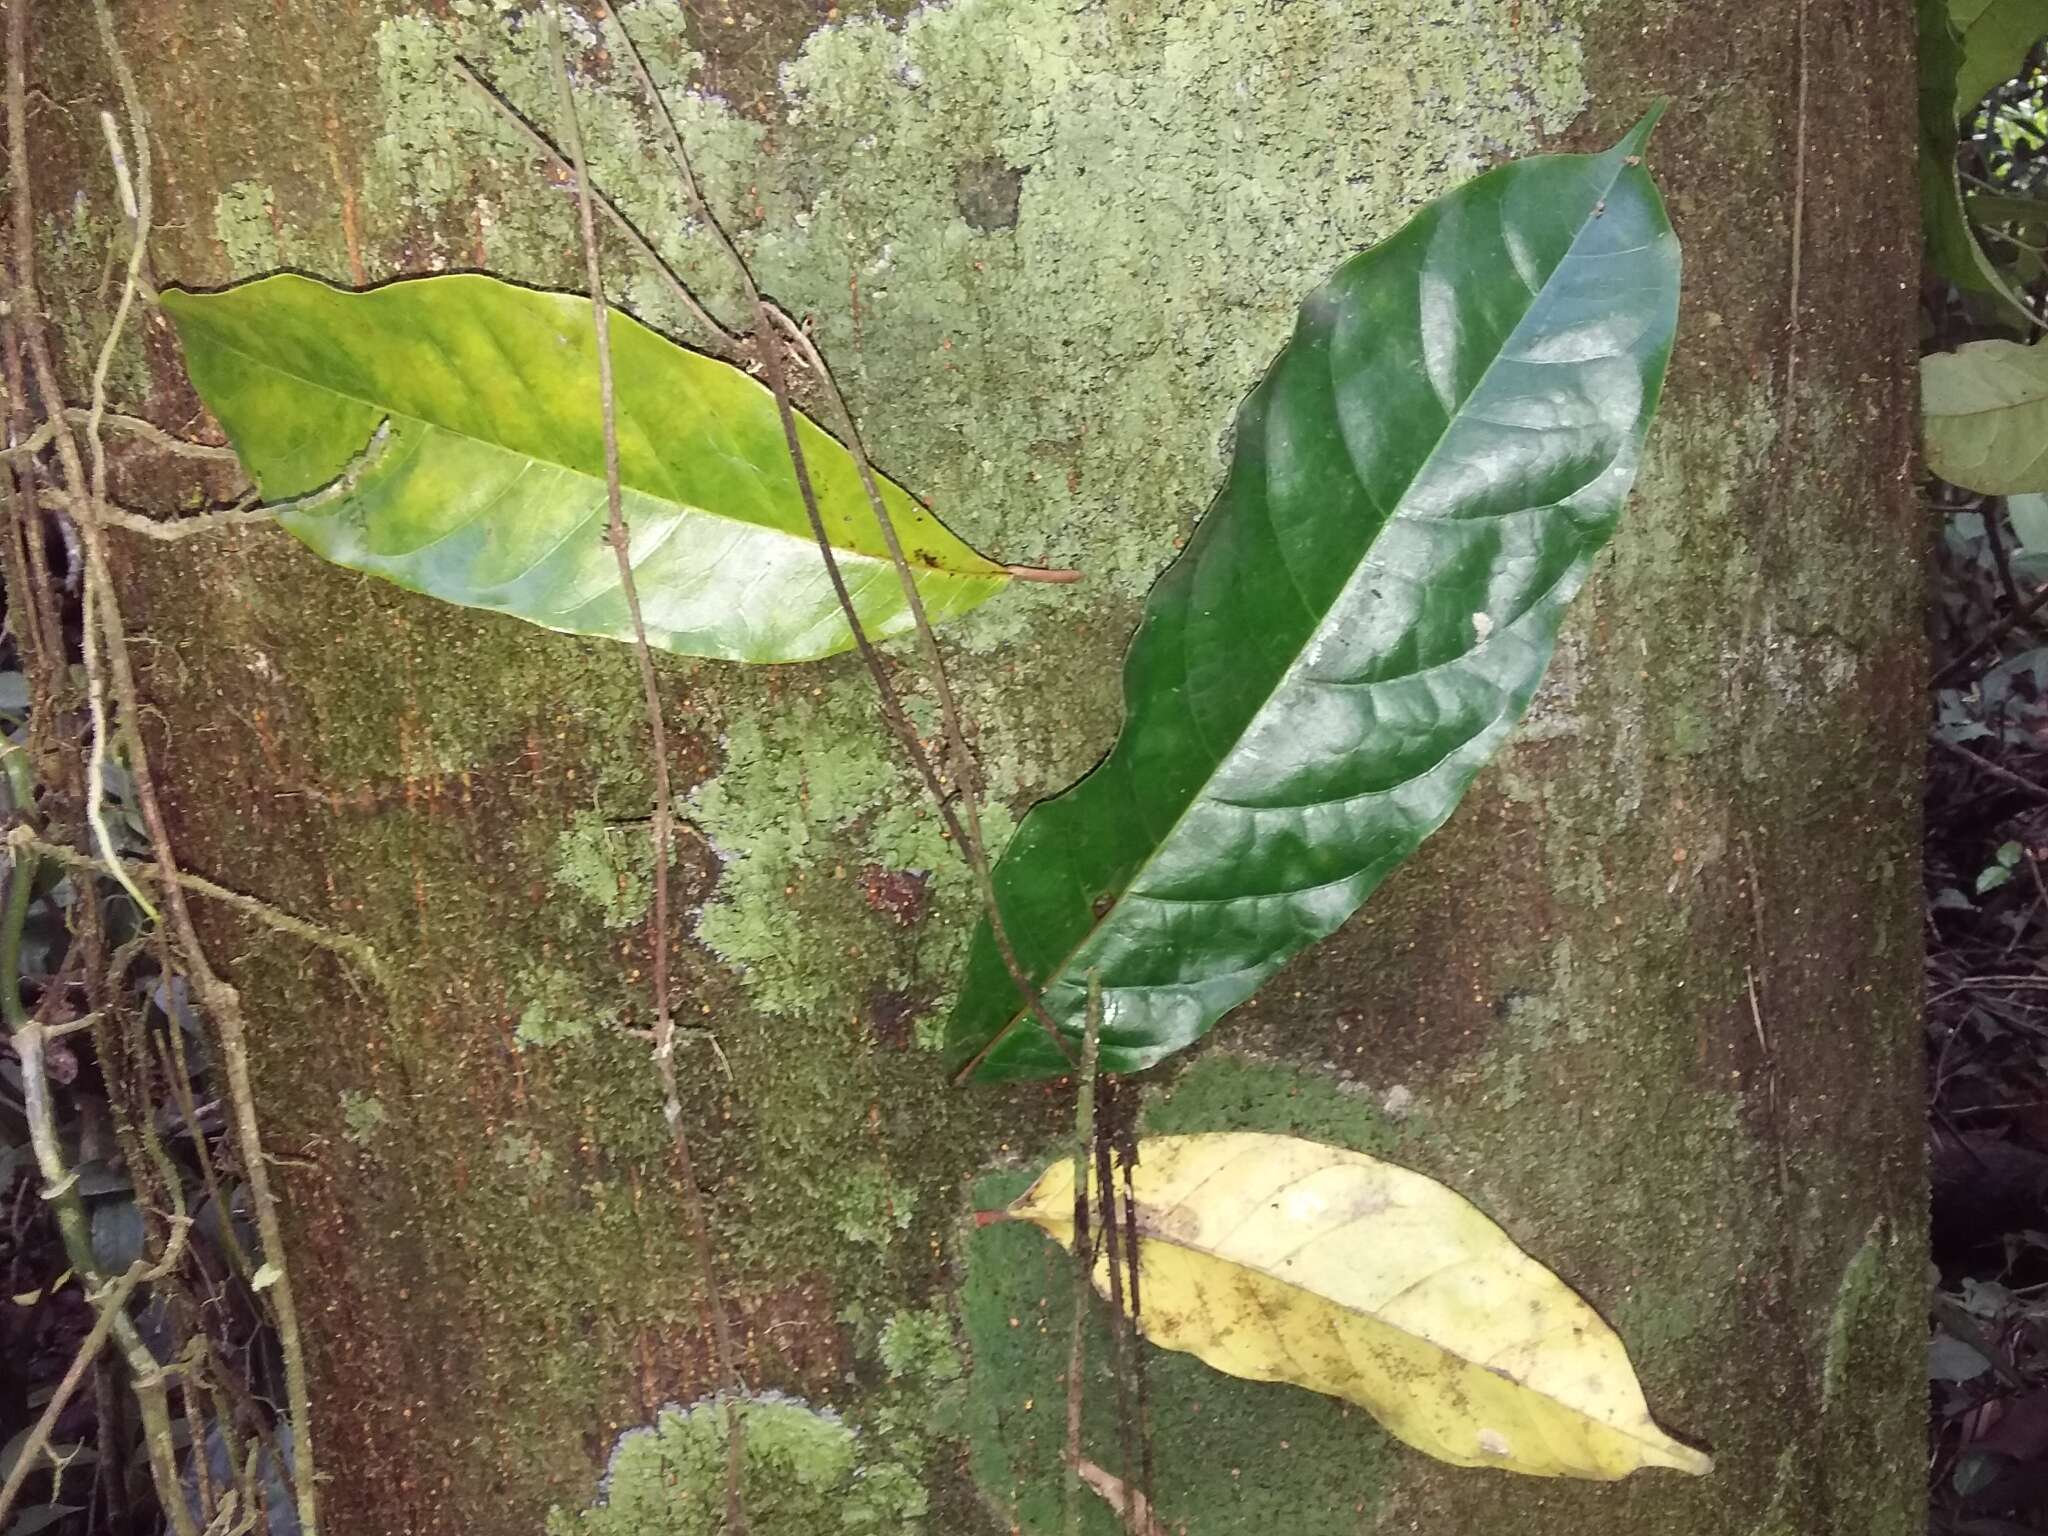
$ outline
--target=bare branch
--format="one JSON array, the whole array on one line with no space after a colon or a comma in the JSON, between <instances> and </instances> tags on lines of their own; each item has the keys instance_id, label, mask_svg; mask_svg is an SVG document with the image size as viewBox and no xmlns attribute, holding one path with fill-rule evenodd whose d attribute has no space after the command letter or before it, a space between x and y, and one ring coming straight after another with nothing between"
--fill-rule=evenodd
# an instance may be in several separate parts
<instances>
[{"instance_id":1,"label":"bare branch","mask_svg":"<svg viewBox=\"0 0 2048 1536\"><path fill-rule=\"evenodd\" d=\"M624 522L609 321L582 138L557 16L549 14L549 42L559 87L565 135L578 195L580 230L592 306L604 444L608 536L617 561L623 597L631 624L650 735L650 755L655 801L652 820L654 850L653 899L650 926L656 1017L653 1057L664 1098L663 1112L671 1133L712 1326L715 1352L724 1388L728 1437L725 1496L725 1536L745 1536L747 1523L741 1492L744 1434L740 1378L720 1290L704 1200L695 1175L673 1060L675 1036L668 961L669 891L673 809L665 721L657 677L636 588L627 529Z\"/></svg>"}]
</instances>

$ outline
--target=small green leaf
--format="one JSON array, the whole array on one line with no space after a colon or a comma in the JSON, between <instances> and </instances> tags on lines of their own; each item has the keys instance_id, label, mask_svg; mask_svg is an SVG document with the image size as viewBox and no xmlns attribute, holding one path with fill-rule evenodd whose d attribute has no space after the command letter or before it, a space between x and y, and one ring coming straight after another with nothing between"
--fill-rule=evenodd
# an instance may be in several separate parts
<instances>
[{"instance_id":1,"label":"small green leaf","mask_svg":"<svg viewBox=\"0 0 2048 1536\"><path fill-rule=\"evenodd\" d=\"M1136 1071L1195 1041L1297 950L1333 931L1446 816L1527 706L1543 674L1565 609L1616 524L1660 390L1677 316L1679 248L1641 157L1650 118L1606 154L1523 159L1470 182L1349 263L1305 302L1293 339L1239 412L1227 483L1182 555L1155 587L1124 667L1126 722L1111 755L1077 786L1029 812L995 874L1007 934L1065 1036L1080 1040L1090 971L1099 970L1105 1007L1100 1056L1105 1071ZM947 1035L952 1065L986 1080L1060 1074L1069 1064L1027 1011L984 922Z\"/></svg>"},{"instance_id":2,"label":"small green leaf","mask_svg":"<svg viewBox=\"0 0 2048 1536\"><path fill-rule=\"evenodd\" d=\"M2048 490L2048 344L2027 345L1996 339L1967 343L1953 351L1929 354L1921 360L1922 409L1928 469L1951 483L1979 493L2005 495Z\"/></svg>"},{"instance_id":3,"label":"small green leaf","mask_svg":"<svg viewBox=\"0 0 2048 1536\"><path fill-rule=\"evenodd\" d=\"M2048 493L2030 492L2010 495L2006 503L2008 516L2020 545L2019 553L2024 556L2048 556Z\"/></svg>"},{"instance_id":4,"label":"small green leaf","mask_svg":"<svg viewBox=\"0 0 2048 1536\"><path fill-rule=\"evenodd\" d=\"M462 605L503 612L555 630L625 639L632 637L613 553L604 538L607 514L594 327L589 300L464 274L405 280L358 293L283 273L215 293L165 292L195 382L267 499L309 498L303 507L280 507L280 522L326 559ZM810 660L852 644L798 494L772 396L744 372L679 347L616 311L611 325L622 479L637 591L652 644L681 653L755 662ZM861 619L879 636L909 629L906 601L850 454L803 417L798 426L824 521ZM899 487L880 486L934 622L974 608L1006 584L1007 571L970 550Z\"/></svg>"},{"instance_id":5,"label":"small green leaf","mask_svg":"<svg viewBox=\"0 0 2048 1536\"><path fill-rule=\"evenodd\" d=\"M251 1279L251 1289L260 1293L274 1284L282 1277L282 1271L273 1261L265 1260L257 1269Z\"/></svg>"}]
</instances>

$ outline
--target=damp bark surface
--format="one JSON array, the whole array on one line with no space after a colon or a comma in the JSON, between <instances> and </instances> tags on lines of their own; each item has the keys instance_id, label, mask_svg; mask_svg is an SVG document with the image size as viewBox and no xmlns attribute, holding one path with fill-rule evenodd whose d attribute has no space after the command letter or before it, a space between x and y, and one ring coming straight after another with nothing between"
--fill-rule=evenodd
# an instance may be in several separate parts
<instances>
[{"instance_id":1,"label":"damp bark surface","mask_svg":"<svg viewBox=\"0 0 2048 1536\"><path fill-rule=\"evenodd\" d=\"M1658 94L1674 100L1651 153L1687 255L1681 336L1643 477L1528 722L1453 819L1342 933L1297 961L1189 1057L1142 1080L1141 1117L1156 1130L1283 1128L1385 1154L1454 1184L1616 1324L1662 1424L1716 1455L1715 1475L1577 1486L1433 1466L1336 1404L1152 1355L1160 1513L1191 1536L1274 1530L1891 1536L1920 1528L1924 1233L1916 1031L1922 528L1913 488L1911 12L1900 0L1037 4L966 0L910 12L696 0L626 9L765 285L813 320L885 467L1001 559L1081 566L1079 588L1006 595L950 633L1001 832L1096 759L1116 729L1118 663L1144 591L1216 489L1228 420L1316 279L1449 185L1511 153L1605 145ZM688 1513L631 1527L590 1513L621 1434L713 1390L704 1309L647 1053L645 733L630 652L453 609L326 567L279 530L159 545L114 535L176 839L193 870L373 943L399 980L388 999L324 955L211 910L205 931L245 999L309 1337L330 1532L697 1531ZM973 901L850 663L751 669L660 660L682 807L675 932L687 1104L747 1389L799 1400L789 1456L751 1471L768 1532L808 1530L807 1478L842 1479L863 1519L936 1536L1057 1529L1067 1272L1035 1232L970 1224L1065 1146L1070 1085L948 1088L933 1048ZM153 0L114 7L159 139L158 279L202 287L289 266L351 284L456 267L573 287L579 268L571 206L444 68L460 50L542 119L549 99L530 28L485 0ZM47 302L75 368L101 333L114 202L96 117L113 99L87 12L36 7L30 116ZM681 207L622 74L574 38L597 172L728 316L734 293ZM117 404L189 434L208 428L155 317L121 356ZM117 494L167 514L196 489L124 446ZM691 339L623 249L609 252L623 303ZM1112 1390L1092 1375L1090 1446L1115 1469ZM701 1420L664 1420L686 1450Z\"/></svg>"}]
</instances>

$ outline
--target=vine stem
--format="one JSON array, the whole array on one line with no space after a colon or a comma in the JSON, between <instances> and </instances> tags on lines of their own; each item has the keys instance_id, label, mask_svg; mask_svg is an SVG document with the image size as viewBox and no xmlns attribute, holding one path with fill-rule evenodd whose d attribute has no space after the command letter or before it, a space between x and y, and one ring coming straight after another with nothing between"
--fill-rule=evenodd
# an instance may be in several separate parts
<instances>
[{"instance_id":1,"label":"vine stem","mask_svg":"<svg viewBox=\"0 0 2048 1536\"><path fill-rule=\"evenodd\" d=\"M607 536L616 557L623 598L631 624L650 737L650 753L655 801L652 818L654 857L651 939L656 1018L653 1057L663 1096L663 1112L672 1137L712 1327L719 1371L723 1379L727 1432L725 1536L743 1536L748 1526L740 1487L744 1458L744 1425L740 1379L719 1285L704 1199L695 1174L673 1060L676 1033L669 987L669 870L673 838L673 811L665 719L658 681L637 592L623 510L609 318L581 132L557 14L549 12L548 37L559 90L566 142L576 185L580 232L592 307L601 408L607 503Z\"/></svg>"},{"instance_id":2,"label":"vine stem","mask_svg":"<svg viewBox=\"0 0 2048 1536\"><path fill-rule=\"evenodd\" d=\"M140 729L140 698L96 509L105 484L99 425L105 413L106 367L94 370L94 401L87 425L92 450L91 473L67 418L35 285L32 196L26 144L26 69L28 0L15 0L9 8L9 51L6 98L15 249L15 310L46 420L51 424L67 489L79 506L78 525L86 583L98 622L93 626L116 706L135 794L157 863L165 873L165 914L194 988L218 1032L230 1106L259 1234L278 1278L265 1292L275 1319L295 1437L297 1507L303 1536L318 1536L313 1428L303 1349L275 1193L254 1109L246 1030L238 994L214 971L193 924ZM110 355L137 295L150 227L150 164L146 117L104 0L94 0L95 17L121 96L136 151L132 244L114 324L102 356ZM144 1417L153 1475L178 1536L186 1536L192 1524L177 1476L161 1376L146 1348L131 1353L122 1334L134 1325L118 1322L113 1330L135 1376L133 1387ZM89 1260L83 1213L74 1193L75 1224L58 1203L60 1231L74 1224ZM40 1053L40 1026L31 1025L24 1043ZM41 1076L39 1054L35 1073L23 1056L24 1081Z\"/></svg>"},{"instance_id":3,"label":"vine stem","mask_svg":"<svg viewBox=\"0 0 2048 1536\"><path fill-rule=\"evenodd\" d=\"M824 361L796 322L765 299L744 256L705 198L681 135L623 20L613 13L623 52L663 137L694 212L723 248L738 276L754 319L754 350L774 399L799 495L831 585L859 655L873 680L884 719L931 795L946 830L969 865L1000 956L1028 1008L1070 1067L1076 1055L1046 1008L1038 988L1020 962L1004 922L982 838L972 759L934 634L889 511L882 498L855 423ZM943 729L961 810L957 813L933 763L910 722L887 670L855 608L824 522L801 443L784 360L776 336L779 322L836 406L848 451L855 460L870 507L884 538L941 706Z\"/></svg>"},{"instance_id":4,"label":"vine stem","mask_svg":"<svg viewBox=\"0 0 2048 1536\"><path fill-rule=\"evenodd\" d=\"M93 1301L105 1337L111 1335L128 1368L143 1420L150 1470L176 1536L199 1536L177 1478L175 1444L161 1369L125 1308L129 1289L105 1285L92 1246L89 1220L78 1190L76 1173L67 1168L45 1069L46 1027L29 1016L20 998L19 950L38 864L35 854L16 848L9 862L6 903L0 915L0 1008L20 1070L22 1106L45 1200L49 1205L72 1270L94 1288ZM164 1262L173 1263L182 1252L187 1220L181 1214L174 1222ZM5 1518L20 1485L12 1475L0 1499L0 1520ZM34 1466L36 1447L26 1445L15 1471ZM74 1356L73 1370L83 1370Z\"/></svg>"},{"instance_id":5,"label":"vine stem","mask_svg":"<svg viewBox=\"0 0 2048 1536\"><path fill-rule=\"evenodd\" d=\"M1078 1088L1073 1159L1075 1298L1070 1332L1066 1408L1065 1480L1063 1494L1063 1525L1066 1536L1079 1536L1082 1451L1081 1434L1084 1394L1085 1328L1095 1248L1091 1237L1089 1175L1095 1132L1096 1074L1101 1016L1100 971L1091 967Z\"/></svg>"}]
</instances>

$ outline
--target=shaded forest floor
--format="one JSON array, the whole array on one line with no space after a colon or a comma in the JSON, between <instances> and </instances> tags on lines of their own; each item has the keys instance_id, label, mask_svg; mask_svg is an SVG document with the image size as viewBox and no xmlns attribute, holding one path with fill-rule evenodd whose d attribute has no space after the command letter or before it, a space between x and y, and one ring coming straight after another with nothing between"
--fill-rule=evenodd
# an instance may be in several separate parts
<instances>
[{"instance_id":1,"label":"shaded forest floor","mask_svg":"<svg viewBox=\"0 0 2048 1536\"><path fill-rule=\"evenodd\" d=\"M1939 1271L1930 1350L1930 1526L1936 1536L2048 1531L2048 869L2048 541L2048 496L1981 497L1929 480L1927 505L1936 545L1930 632L1932 717L1925 805L1927 1044L1934 1254ZM1966 313L1934 298L1927 309L1930 344L1946 347L1975 338Z\"/></svg>"}]
</instances>

